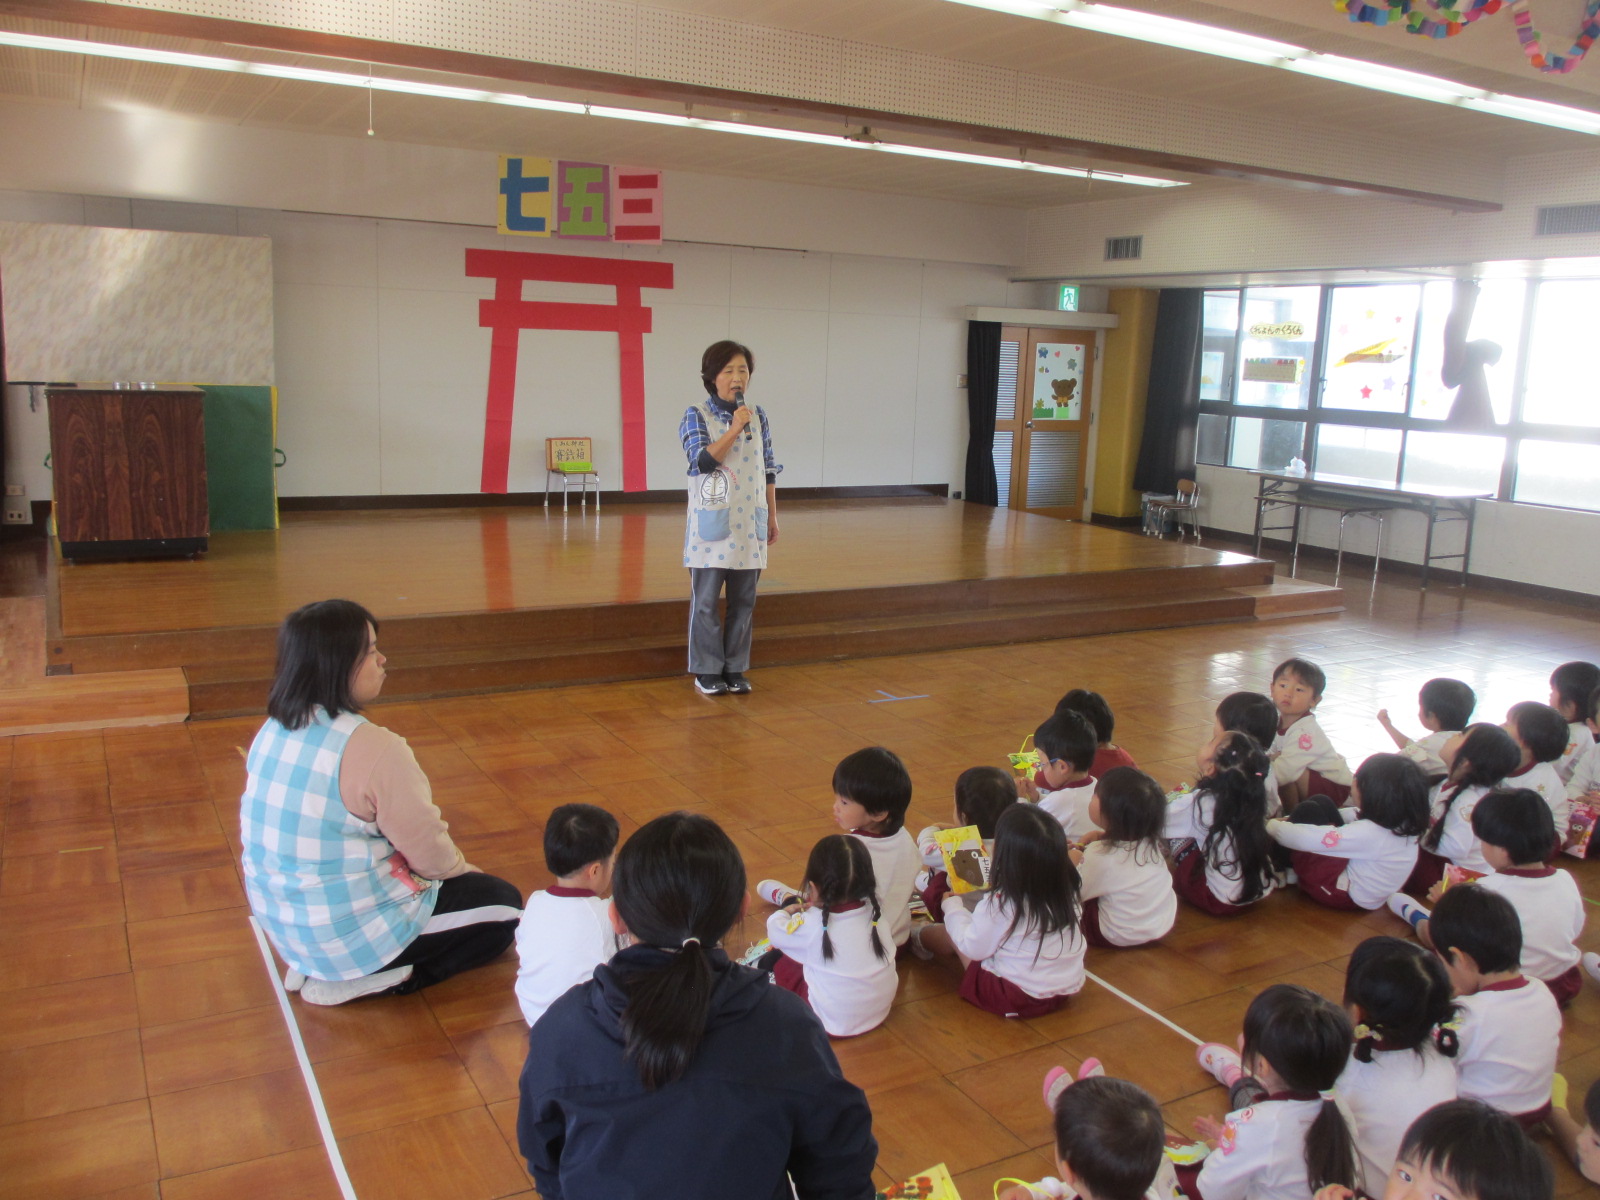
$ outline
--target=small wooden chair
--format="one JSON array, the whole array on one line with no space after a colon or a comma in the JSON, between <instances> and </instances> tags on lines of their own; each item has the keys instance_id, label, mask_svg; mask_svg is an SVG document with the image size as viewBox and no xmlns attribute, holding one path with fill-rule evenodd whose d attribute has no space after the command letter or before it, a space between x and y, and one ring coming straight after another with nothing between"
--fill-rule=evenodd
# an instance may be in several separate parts
<instances>
[{"instance_id":1,"label":"small wooden chair","mask_svg":"<svg viewBox=\"0 0 1600 1200\"><path fill-rule=\"evenodd\" d=\"M571 482L576 478L581 484L581 506L586 507L589 488L589 480L593 478L597 512L600 505L599 476L593 465L592 439L585 437L546 438L546 463L547 471L544 504L548 508L552 477L560 476L563 487L563 511L567 511L567 498Z\"/></svg>"},{"instance_id":2,"label":"small wooden chair","mask_svg":"<svg viewBox=\"0 0 1600 1200\"><path fill-rule=\"evenodd\" d=\"M1156 537L1163 537L1168 517L1172 520L1176 535L1182 540L1182 528L1186 522L1193 532L1197 545L1201 540L1197 518L1200 495L1200 489L1196 480L1184 478L1178 481L1174 499L1146 499L1147 528L1153 526Z\"/></svg>"}]
</instances>

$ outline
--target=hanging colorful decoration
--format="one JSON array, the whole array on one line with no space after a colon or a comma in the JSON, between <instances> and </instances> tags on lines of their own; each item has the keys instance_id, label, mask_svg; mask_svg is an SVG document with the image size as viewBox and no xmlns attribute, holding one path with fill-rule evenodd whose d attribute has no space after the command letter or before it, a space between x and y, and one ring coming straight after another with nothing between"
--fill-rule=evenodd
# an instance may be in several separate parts
<instances>
[{"instance_id":1,"label":"hanging colorful decoration","mask_svg":"<svg viewBox=\"0 0 1600 1200\"><path fill-rule=\"evenodd\" d=\"M1544 73L1565 74L1573 70L1600 36L1600 0L1588 0L1580 30L1571 48L1565 54L1547 53L1542 34L1534 27L1530 0L1462 0L1454 6L1446 0L1334 0L1335 9L1345 13L1352 22L1384 27L1392 22L1403 25L1408 33L1434 38L1454 37L1478 20L1508 9L1512 14L1519 43L1531 66Z\"/></svg>"}]
</instances>

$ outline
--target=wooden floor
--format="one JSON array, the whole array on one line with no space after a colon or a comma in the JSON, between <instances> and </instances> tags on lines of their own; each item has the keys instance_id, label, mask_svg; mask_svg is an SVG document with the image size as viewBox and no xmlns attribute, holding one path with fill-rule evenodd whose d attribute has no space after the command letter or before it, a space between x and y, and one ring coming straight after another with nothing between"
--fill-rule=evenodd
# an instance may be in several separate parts
<instances>
[{"instance_id":1,"label":"wooden floor","mask_svg":"<svg viewBox=\"0 0 1600 1200\"><path fill-rule=\"evenodd\" d=\"M539 861L540 819L557 803L582 799L611 807L627 830L667 808L690 807L723 821L744 851L750 875L796 878L810 845L829 829L830 773L839 756L873 741L895 748L910 765L917 790L910 825L948 817L953 778L973 763L1001 763L1070 685L1102 690L1117 710L1118 740L1165 785L1189 778L1216 699L1235 688L1265 688L1273 664L1293 652L1322 663L1331 683L1320 714L1334 741L1354 759L1387 746L1371 714L1386 705L1408 726L1418 684L1434 674L1458 675L1479 690L1481 717L1497 720L1512 701L1546 696L1550 667L1569 658L1600 659L1600 622L1594 612L1436 587L1430 596L1382 583L1372 608L1263 625L1223 625L757 671L750 697L699 698L683 680L657 680L390 706L376 715L409 738L468 857L530 889L549 883ZM248 927L235 862L241 755L256 722L237 719L142 730L0 739L0 1080L0 1198L336 1197L338 1193L267 974ZM871 1095L882 1181L945 1160L968 1200L988 1196L997 1176L1039 1177L1048 1171L1049 1121L1037 1095L1045 1069L1092 1055L1156 1093L1176 1131L1226 1105L1183 1039L1094 982L1057 1015L1009 1023L963 1004L951 964L904 962L898 1001L884 1028L835 1045L846 1072ZM416 995L320 1010L292 1003L356 1194L371 1200L468 1200L533 1194L514 1148L516 1081L525 1043L508 960ZM1090 952L1090 970L1201 1038L1232 1040L1248 999L1267 982L1293 979L1338 997L1346 955L1365 936L1406 932L1387 912L1353 917L1280 893L1248 916L1226 923L1187 910L1161 947ZM1587 987L1567 1015L1562 1060L1577 1097L1600 1075L1600 988ZM302 579L273 594L274 610L337 587ZM1600 867L1567 861L1591 902L1600 902ZM77 608L86 621L139 621L144 615ZM766 909L758 904L739 941L759 934ZM1563 1164L1561 1195L1588 1190ZM317 538L318 521L282 533ZM1600 920L1582 942L1600 949Z\"/></svg>"}]
</instances>

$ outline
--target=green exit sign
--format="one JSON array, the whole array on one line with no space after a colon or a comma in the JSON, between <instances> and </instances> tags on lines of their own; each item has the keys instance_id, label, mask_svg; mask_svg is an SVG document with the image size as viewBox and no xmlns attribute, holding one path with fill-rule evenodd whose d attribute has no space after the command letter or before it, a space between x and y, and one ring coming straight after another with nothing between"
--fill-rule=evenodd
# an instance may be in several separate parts
<instances>
[{"instance_id":1,"label":"green exit sign","mask_svg":"<svg viewBox=\"0 0 1600 1200\"><path fill-rule=\"evenodd\" d=\"M1059 289L1058 306L1058 311L1078 311L1079 305L1079 285L1061 285Z\"/></svg>"}]
</instances>

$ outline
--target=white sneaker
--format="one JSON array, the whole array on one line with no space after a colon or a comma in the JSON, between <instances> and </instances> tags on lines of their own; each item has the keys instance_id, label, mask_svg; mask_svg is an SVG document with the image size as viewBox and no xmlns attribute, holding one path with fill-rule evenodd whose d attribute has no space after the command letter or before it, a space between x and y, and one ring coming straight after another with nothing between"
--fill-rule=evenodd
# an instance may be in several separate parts
<instances>
[{"instance_id":1,"label":"white sneaker","mask_svg":"<svg viewBox=\"0 0 1600 1200\"><path fill-rule=\"evenodd\" d=\"M283 986L286 992L293 993L300 992L308 980L306 975L292 968L288 968L283 978Z\"/></svg>"},{"instance_id":2,"label":"white sneaker","mask_svg":"<svg viewBox=\"0 0 1600 1200\"><path fill-rule=\"evenodd\" d=\"M1586 973L1593 979L1600 983L1600 954L1593 952L1587 952L1582 955L1581 963Z\"/></svg>"},{"instance_id":3,"label":"white sneaker","mask_svg":"<svg viewBox=\"0 0 1600 1200\"><path fill-rule=\"evenodd\" d=\"M925 947L922 941L922 932L928 926L920 923L914 923L911 928L907 943L913 955L919 960L928 961L932 960L935 956L933 951Z\"/></svg>"},{"instance_id":4,"label":"white sneaker","mask_svg":"<svg viewBox=\"0 0 1600 1200\"><path fill-rule=\"evenodd\" d=\"M792 888L782 882L770 879L764 879L757 883L755 890L758 897L767 903L776 907L781 907L790 900L796 898L797 894Z\"/></svg>"},{"instance_id":5,"label":"white sneaker","mask_svg":"<svg viewBox=\"0 0 1600 1200\"><path fill-rule=\"evenodd\" d=\"M1226 1087L1231 1087L1243 1074L1241 1056L1235 1049L1222 1044L1213 1042L1204 1044L1197 1050L1197 1060L1200 1066Z\"/></svg>"},{"instance_id":6,"label":"white sneaker","mask_svg":"<svg viewBox=\"0 0 1600 1200\"><path fill-rule=\"evenodd\" d=\"M380 972L347 981L328 981L308 979L300 990L301 997L306 1003L322 1006L337 1006L362 997L384 993L408 980L413 972L413 966L408 966Z\"/></svg>"},{"instance_id":7,"label":"white sneaker","mask_svg":"<svg viewBox=\"0 0 1600 1200\"><path fill-rule=\"evenodd\" d=\"M1416 929L1420 921L1428 918L1430 911L1405 893L1395 893L1385 902L1390 911Z\"/></svg>"}]
</instances>

